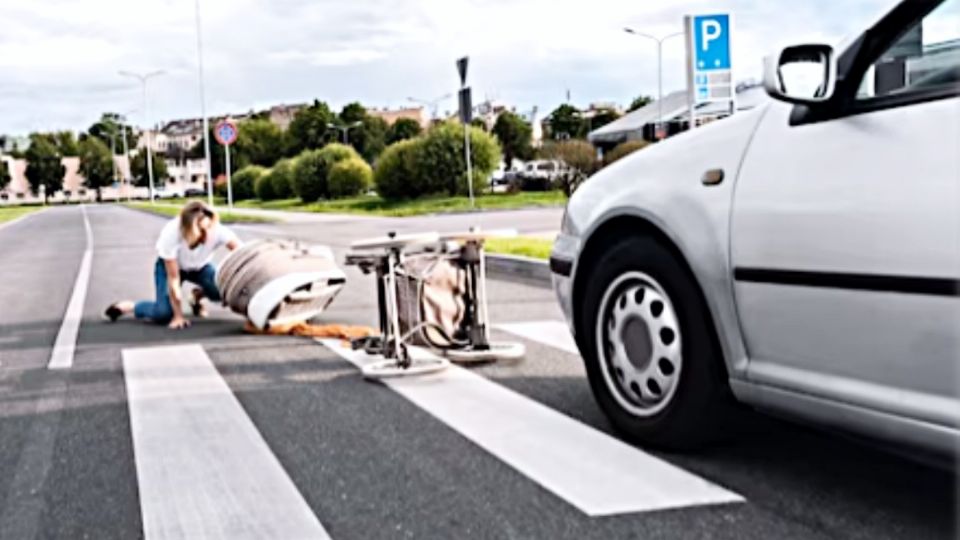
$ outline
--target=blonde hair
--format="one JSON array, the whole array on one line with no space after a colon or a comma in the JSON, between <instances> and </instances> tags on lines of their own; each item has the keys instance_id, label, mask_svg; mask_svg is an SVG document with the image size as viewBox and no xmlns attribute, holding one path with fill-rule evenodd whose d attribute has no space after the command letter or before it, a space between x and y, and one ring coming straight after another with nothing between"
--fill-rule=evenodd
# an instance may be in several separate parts
<instances>
[{"instance_id":1,"label":"blonde hair","mask_svg":"<svg viewBox=\"0 0 960 540\"><path fill-rule=\"evenodd\" d=\"M210 219L212 224L218 223L219 219L217 212L202 201L191 201L183 207L180 213L180 228L182 237L192 244L200 235L198 223L201 219L205 217Z\"/></svg>"}]
</instances>

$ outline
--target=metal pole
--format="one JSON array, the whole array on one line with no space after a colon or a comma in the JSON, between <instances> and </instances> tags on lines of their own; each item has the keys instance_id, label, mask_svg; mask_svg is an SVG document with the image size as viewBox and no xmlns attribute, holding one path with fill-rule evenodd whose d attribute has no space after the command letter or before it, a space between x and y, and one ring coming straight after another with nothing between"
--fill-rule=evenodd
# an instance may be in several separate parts
<instances>
[{"instance_id":1,"label":"metal pole","mask_svg":"<svg viewBox=\"0 0 960 540\"><path fill-rule=\"evenodd\" d=\"M123 175L124 176L123 180L126 185L128 194L128 203L131 199L132 195L129 180L129 152L127 135L126 130L126 117L124 116L121 124L122 132L122 139L124 155L127 168Z\"/></svg>"},{"instance_id":2,"label":"metal pole","mask_svg":"<svg viewBox=\"0 0 960 540\"><path fill-rule=\"evenodd\" d=\"M663 121L663 103L662 80L662 50L663 40L658 40L658 118L654 138L660 140L659 132Z\"/></svg>"},{"instance_id":3,"label":"metal pole","mask_svg":"<svg viewBox=\"0 0 960 540\"><path fill-rule=\"evenodd\" d=\"M472 174L470 135L470 125L468 122L465 126L465 146L468 189L471 210L475 208L474 194Z\"/></svg>"},{"instance_id":4,"label":"metal pole","mask_svg":"<svg viewBox=\"0 0 960 540\"><path fill-rule=\"evenodd\" d=\"M154 179L152 145L152 131L150 128L147 95L147 77L142 78L144 118L146 126L146 131L147 139L146 143L147 149L147 165L149 185L149 195L151 204L155 203Z\"/></svg>"},{"instance_id":5,"label":"metal pole","mask_svg":"<svg viewBox=\"0 0 960 540\"><path fill-rule=\"evenodd\" d=\"M227 190L228 206L231 210L233 207L232 184L231 161L230 145L225 145L225 162L227 185Z\"/></svg>"},{"instance_id":6,"label":"metal pole","mask_svg":"<svg viewBox=\"0 0 960 540\"><path fill-rule=\"evenodd\" d=\"M213 195L213 186L211 160L211 151L209 137L209 122L205 110L205 97L204 78L201 23L200 14L200 1L196 0L195 5L198 65L199 92L202 122L207 182L208 203L212 208L214 204Z\"/></svg>"}]
</instances>

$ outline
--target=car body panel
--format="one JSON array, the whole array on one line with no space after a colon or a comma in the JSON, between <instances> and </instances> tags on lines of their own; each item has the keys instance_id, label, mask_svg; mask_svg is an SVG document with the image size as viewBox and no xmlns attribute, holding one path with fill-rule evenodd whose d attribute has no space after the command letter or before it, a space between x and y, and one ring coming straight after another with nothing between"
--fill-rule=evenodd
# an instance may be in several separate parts
<instances>
[{"instance_id":1,"label":"car body panel","mask_svg":"<svg viewBox=\"0 0 960 540\"><path fill-rule=\"evenodd\" d=\"M736 377L744 373L746 362L733 296L729 262L729 216L735 183L741 163L741 158L759 121L763 117L765 105L756 109L672 138L635 153L602 170L582 186L568 204L562 231L553 248L553 257L574 261L571 277L555 276L555 288L568 320L572 320L573 286L578 275L579 255L584 247L579 239L589 238L608 221L625 216L633 216L652 223L668 236L686 259L703 291L718 329L729 372ZM704 173L713 169L724 170L725 180L718 185L706 186L701 181Z\"/></svg>"}]
</instances>

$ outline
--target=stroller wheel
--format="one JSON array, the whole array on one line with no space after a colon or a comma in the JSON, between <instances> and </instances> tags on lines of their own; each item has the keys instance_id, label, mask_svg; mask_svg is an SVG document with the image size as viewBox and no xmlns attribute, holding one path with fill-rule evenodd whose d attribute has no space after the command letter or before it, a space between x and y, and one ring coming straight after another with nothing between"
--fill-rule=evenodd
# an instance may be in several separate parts
<instances>
[{"instance_id":1,"label":"stroller wheel","mask_svg":"<svg viewBox=\"0 0 960 540\"><path fill-rule=\"evenodd\" d=\"M475 350L470 348L462 349L452 349L445 352L446 357L451 361L458 364L473 364L498 361L515 360L522 358L525 354L525 345L518 343L500 342L502 343L491 343L488 349L480 350Z\"/></svg>"},{"instance_id":2,"label":"stroller wheel","mask_svg":"<svg viewBox=\"0 0 960 540\"><path fill-rule=\"evenodd\" d=\"M402 363L396 360L386 360L367 365L362 368L363 377L369 380L376 380L409 376L414 376L423 375L440 371L448 367L449 363L446 359L440 358L432 358L430 359L413 359L408 367L403 367Z\"/></svg>"}]
</instances>

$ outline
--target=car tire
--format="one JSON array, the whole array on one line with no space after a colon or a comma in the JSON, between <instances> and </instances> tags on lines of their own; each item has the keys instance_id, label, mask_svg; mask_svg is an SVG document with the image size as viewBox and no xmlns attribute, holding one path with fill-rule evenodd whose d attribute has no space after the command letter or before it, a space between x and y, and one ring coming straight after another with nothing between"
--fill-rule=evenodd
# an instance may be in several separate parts
<instances>
[{"instance_id":1,"label":"car tire","mask_svg":"<svg viewBox=\"0 0 960 540\"><path fill-rule=\"evenodd\" d=\"M617 430L633 442L680 450L693 448L713 439L719 433L733 401L726 378L723 361L709 313L693 276L677 255L656 239L644 236L622 239L606 249L591 267L583 298L583 314L578 335L589 381L596 400Z\"/></svg>"}]
</instances>

